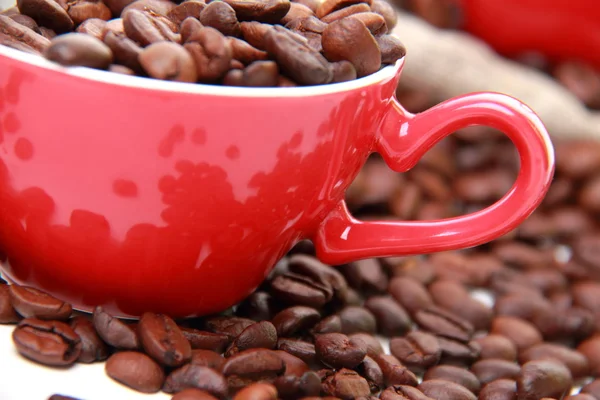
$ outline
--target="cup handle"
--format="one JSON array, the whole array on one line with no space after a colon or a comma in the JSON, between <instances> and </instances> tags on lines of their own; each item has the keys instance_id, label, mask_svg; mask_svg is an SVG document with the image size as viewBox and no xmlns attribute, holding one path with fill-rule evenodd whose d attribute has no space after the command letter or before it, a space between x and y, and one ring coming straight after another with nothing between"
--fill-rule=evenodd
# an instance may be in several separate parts
<instances>
[{"instance_id":1,"label":"cup handle","mask_svg":"<svg viewBox=\"0 0 600 400\"><path fill-rule=\"evenodd\" d=\"M496 93L473 93L448 100L422 113L412 114L406 111L395 98L390 99L377 136L376 151L380 153L389 167L398 172L405 172L414 167L420 158L439 141L459 129L474 125L485 125L502 131L513 141L519 153L521 166L518 176L510 191L494 204L480 211L459 217L429 221L372 221L366 222L357 220L351 216L344 201L340 202L321 223L313 238L318 257L325 263L337 265L362 258L413 255L475 246L492 240L510 231L530 215L543 199L551 183L554 171L554 152L549 136L539 117L527 106L514 98Z\"/></svg>"}]
</instances>

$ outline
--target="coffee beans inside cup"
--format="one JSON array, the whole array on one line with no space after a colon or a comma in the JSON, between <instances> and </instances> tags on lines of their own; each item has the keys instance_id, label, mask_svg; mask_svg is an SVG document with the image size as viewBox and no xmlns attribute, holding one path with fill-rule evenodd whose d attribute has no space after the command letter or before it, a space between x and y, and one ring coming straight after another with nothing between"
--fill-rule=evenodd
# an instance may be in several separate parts
<instances>
[{"instance_id":1,"label":"coffee beans inside cup","mask_svg":"<svg viewBox=\"0 0 600 400\"><path fill-rule=\"evenodd\" d=\"M396 23L396 14L386 0L328 0L324 1L256 0L187 0L180 2L165 0L18 0L17 6L0 13L0 44L31 53L43 55L47 59L66 66L82 66L131 75L138 75L162 80L233 86L280 87L321 85L357 79L371 74L403 57L406 51L399 39L389 33Z\"/></svg>"}]
</instances>

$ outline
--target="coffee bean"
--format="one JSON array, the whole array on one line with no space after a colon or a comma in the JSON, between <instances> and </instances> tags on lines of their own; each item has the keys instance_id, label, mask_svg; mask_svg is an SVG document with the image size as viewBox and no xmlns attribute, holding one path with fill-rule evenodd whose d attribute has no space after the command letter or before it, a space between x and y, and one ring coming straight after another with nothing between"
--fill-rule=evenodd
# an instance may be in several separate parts
<instances>
[{"instance_id":1,"label":"coffee bean","mask_svg":"<svg viewBox=\"0 0 600 400\"><path fill-rule=\"evenodd\" d=\"M176 393L186 389L194 388L205 391L218 398L225 398L228 392L227 382L224 376L213 369L203 366L195 364L187 364L170 373L165 380L162 390L167 393Z\"/></svg>"},{"instance_id":2,"label":"coffee bean","mask_svg":"<svg viewBox=\"0 0 600 400\"><path fill-rule=\"evenodd\" d=\"M360 332L369 333L375 333L377 330L377 324L375 316L366 308L355 306L347 306L338 312L342 323L342 333L349 334Z\"/></svg>"},{"instance_id":3,"label":"coffee bean","mask_svg":"<svg viewBox=\"0 0 600 400\"><path fill-rule=\"evenodd\" d=\"M64 302L50 295L30 287L15 285L9 285L10 302L18 314L26 318L34 318L46 320L65 320L69 318L72 312L72 308L70 304Z\"/></svg>"},{"instance_id":4,"label":"coffee bean","mask_svg":"<svg viewBox=\"0 0 600 400\"><path fill-rule=\"evenodd\" d=\"M373 393L378 392L384 385L384 380L383 373L380 366L374 359L367 355L360 364L356 368L357 372L366 379Z\"/></svg>"},{"instance_id":5,"label":"coffee bean","mask_svg":"<svg viewBox=\"0 0 600 400\"><path fill-rule=\"evenodd\" d=\"M306 18L314 16L314 12L309 8L299 3L292 2L290 5L290 9L286 15L281 19L280 23L284 25L294 20L302 18Z\"/></svg>"},{"instance_id":6,"label":"coffee bean","mask_svg":"<svg viewBox=\"0 0 600 400\"><path fill-rule=\"evenodd\" d=\"M190 363L211 368L218 371L220 370L225 361L225 360L220 354L210 350L200 349L193 349Z\"/></svg>"},{"instance_id":7,"label":"coffee bean","mask_svg":"<svg viewBox=\"0 0 600 400\"><path fill-rule=\"evenodd\" d=\"M72 364L77 360L81 353L82 345L80 337L65 323L58 321L47 321L31 318L26 318L19 322L12 334L12 338L18 352L29 359L39 363L54 366L67 366Z\"/></svg>"},{"instance_id":8,"label":"coffee bean","mask_svg":"<svg viewBox=\"0 0 600 400\"><path fill-rule=\"evenodd\" d=\"M556 311L550 302L545 297L537 296L531 296L517 292L516 292L497 297L494 305L494 309L497 315L517 317L526 320L531 321L542 315L555 315Z\"/></svg>"},{"instance_id":9,"label":"coffee bean","mask_svg":"<svg viewBox=\"0 0 600 400\"><path fill-rule=\"evenodd\" d=\"M266 24L253 21L247 22L241 22L240 27L242 34L243 38L251 45L261 50L266 50L264 39L267 32L271 29L271 25Z\"/></svg>"},{"instance_id":10,"label":"coffee bean","mask_svg":"<svg viewBox=\"0 0 600 400\"><path fill-rule=\"evenodd\" d=\"M46 47L50 44L49 40L27 27L4 15L0 15L0 44L23 51L36 54L43 52Z\"/></svg>"},{"instance_id":11,"label":"coffee bean","mask_svg":"<svg viewBox=\"0 0 600 400\"><path fill-rule=\"evenodd\" d=\"M378 339L372 335L365 333L355 333L347 336L351 339L357 339L361 340L366 344L367 348L367 355L375 359L379 355L384 353L384 350L379 339Z\"/></svg>"},{"instance_id":12,"label":"coffee bean","mask_svg":"<svg viewBox=\"0 0 600 400\"><path fill-rule=\"evenodd\" d=\"M584 178L597 172L600 167L600 144L594 141L586 140L574 140L564 143L560 143L558 147L556 161L556 169L565 176L571 178Z\"/></svg>"},{"instance_id":13,"label":"coffee bean","mask_svg":"<svg viewBox=\"0 0 600 400\"><path fill-rule=\"evenodd\" d=\"M367 12L372 11L368 4L364 3L359 3L346 7L342 8L336 11L332 12L321 18L321 22L322 21L328 24L337 20L339 20L354 14Z\"/></svg>"},{"instance_id":14,"label":"coffee bean","mask_svg":"<svg viewBox=\"0 0 600 400\"><path fill-rule=\"evenodd\" d=\"M68 13L55 0L18 0L17 5L21 13L30 17L35 20L37 24L51 29L59 33L62 33L70 31L74 28L74 24Z\"/></svg>"},{"instance_id":15,"label":"coffee bean","mask_svg":"<svg viewBox=\"0 0 600 400\"><path fill-rule=\"evenodd\" d=\"M283 310L273 317L272 322L276 329L279 336L288 337L300 332L311 328L320 320L320 314L316 309L303 306L295 306Z\"/></svg>"},{"instance_id":16,"label":"coffee bean","mask_svg":"<svg viewBox=\"0 0 600 400\"><path fill-rule=\"evenodd\" d=\"M342 332L342 323L341 319L339 315L332 315L325 318L316 324L312 330L313 333L327 333Z\"/></svg>"},{"instance_id":17,"label":"coffee bean","mask_svg":"<svg viewBox=\"0 0 600 400\"><path fill-rule=\"evenodd\" d=\"M588 383L582 387L580 392L593 395L596 399L599 398L600 394L600 380L596 379Z\"/></svg>"},{"instance_id":18,"label":"coffee bean","mask_svg":"<svg viewBox=\"0 0 600 400\"><path fill-rule=\"evenodd\" d=\"M417 371L437 364L441 356L441 348L438 339L433 335L425 332L417 331L409 332L405 337L391 339L390 344L390 352L405 365L413 370Z\"/></svg>"},{"instance_id":19,"label":"coffee bean","mask_svg":"<svg viewBox=\"0 0 600 400\"><path fill-rule=\"evenodd\" d=\"M318 6L316 10L316 14L318 18L322 18L327 15L333 12L356 4L361 3L365 3L370 4L370 1L352 0L326 0L321 2Z\"/></svg>"},{"instance_id":20,"label":"coffee bean","mask_svg":"<svg viewBox=\"0 0 600 400\"><path fill-rule=\"evenodd\" d=\"M337 397L341 399L354 399L363 396L368 396L370 393L370 389L366 380L355 372L344 368L342 368L334 374L329 376L323 381L322 390L325 394Z\"/></svg>"},{"instance_id":21,"label":"coffee bean","mask_svg":"<svg viewBox=\"0 0 600 400\"><path fill-rule=\"evenodd\" d=\"M108 46L98 39L92 36L80 33L69 33L57 37L52 40L49 47L47 47L44 54L47 59L54 61L62 65L71 66L83 66L100 69L107 69L109 65L113 62L113 55L111 50Z\"/></svg>"},{"instance_id":22,"label":"coffee bean","mask_svg":"<svg viewBox=\"0 0 600 400\"><path fill-rule=\"evenodd\" d=\"M269 293L262 291L256 291L246 298L243 302L238 305L236 312L237 315L251 319L256 321L267 320L271 319L274 313L275 305L273 299ZM234 56L233 57L239 60L235 55L234 45L232 43L232 48Z\"/></svg>"},{"instance_id":23,"label":"coffee bean","mask_svg":"<svg viewBox=\"0 0 600 400\"><path fill-rule=\"evenodd\" d=\"M285 375L288 376L302 377L305 373L309 371L308 365L301 359L293 355L281 350L276 350L275 352L283 361L285 365Z\"/></svg>"},{"instance_id":24,"label":"coffee bean","mask_svg":"<svg viewBox=\"0 0 600 400\"><path fill-rule=\"evenodd\" d=\"M192 0L188 0L183 2L175 7L165 15L173 22L179 27L186 18L191 17L195 19L199 19L202 12L207 5L202 1ZM239 34L239 28L238 31Z\"/></svg>"},{"instance_id":25,"label":"coffee bean","mask_svg":"<svg viewBox=\"0 0 600 400\"><path fill-rule=\"evenodd\" d=\"M345 18L339 21L335 21L328 25L323 32L322 38L322 42L324 53L329 61L340 61L345 60L351 62L356 69L358 77L366 76L379 70L381 63L381 53L378 44L365 25L359 20L352 18Z\"/></svg>"},{"instance_id":26,"label":"coffee bean","mask_svg":"<svg viewBox=\"0 0 600 400\"><path fill-rule=\"evenodd\" d=\"M477 400L476 396L466 388L456 383L443 380L434 379L430 380L424 381L417 387L426 395L437 400Z\"/></svg>"},{"instance_id":27,"label":"coffee bean","mask_svg":"<svg viewBox=\"0 0 600 400\"><path fill-rule=\"evenodd\" d=\"M273 385L266 383L255 383L243 389L237 393L233 398L233 400L277 400L278 396L277 389Z\"/></svg>"},{"instance_id":28,"label":"coffee bean","mask_svg":"<svg viewBox=\"0 0 600 400\"><path fill-rule=\"evenodd\" d=\"M287 14L290 9L290 0L223 0L235 10L238 20L243 21L255 21L273 24L279 23L283 17Z\"/></svg>"},{"instance_id":29,"label":"coffee bean","mask_svg":"<svg viewBox=\"0 0 600 400\"><path fill-rule=\"evenodd\" d=\"M473 340L481 346L480 359L487 359L493 358L498 359L503 359L508 361L512 361L516 360L517 354L517 349L514 343L504 336L495 334L490 334Z\"/></svg>"},{"instance_id":30,"label":"coffee bean","mask_svg":"<svg viewBox=\"0 0 600 400\"><path fill-rule=\"evenodd\" d=\"M134 350L139 348L140 344L136 333L134 329L118 319L105 312L102 307L98 306L94 311L93 316L93 323L96 331L103 341L112 346L118 349Z\"/></svg>"},{"instance_id":31,"label":"coffee bean","mask_svg":"<svg viewBox=\"0 0 600 400\"><path fill-rule=\"evenodd\" d=\"M391 31L395 26L397 22L397 14L395 10L390 3L384 0L373 0L370 8L374 12L379 14L383 16L385 20L388 30Z\"/></svg>"},{"instance_id":32,"label":"coffee bean","mask_svg":"<svg viewBox=\"0 0 600 400\"><path fill-rule=\"evenodd\" d=\"M441 362L450 363L454 363L469 364L478 359L481 350L478 344L475 342L464 343L459 341L446 338L442 336L437 336L438 342L441 349Z\"/></svg>"},{"instance_id":33,"label":"coffee bean","mask_svg":"<svg viewBox=\"0 0 600 400\"><path fill-rule=\"evenodd\" d=\"M226 357L229 357L240 352L241 351L253 348L257 348L274 349L277 343L277 331L274 325L268 321L262 321L249 326L236 337L225 354Z\"/></svg>"},{"instance_id":34,"label":"coffee bean","mask_svg":"<svg viewBox=\"0 0 600 400\"><path fill-rule=\"evenodd\" d=\"M241 33L240 25L236 16L236 13L232 7L225 2L217 1L209 4L201 11L199 19L202 24L216 29L224 35L238 37Z\"/></svg>"},{"instance_id":35,"label":"coffee bean","mask_svg":"<svg viewBox=\"0 0 600 400\"><path fill-rule=\"evenodd\" d=\"M343 368L353 368L362 362L365 357L367 352L367 348L365 343L359 339L349 339L346 335L339 333L327 333L316 336L315 341L315 348L318 359L326 365L336 369Z\"/></svg>"},{"instance_id":36,"label":"coffee bean","mask_svg":"<svg viewBox=\"0 0 600 400\"><path fill-rule=\"evenodd\" d=\"M376 39L381 52L381 62L385 64L392 64L406 55L406 49L402 43L397 37L390 35L383 35L381 36L377 36ZM385 1L379 1L382 3Z\"/></svg>"},{"instance_id":37,"label":"coffee bean","mask_svg":"<svg viewBox=\"0 0 600 400\"><path fill-rule=\"evenodd\" d=\"M420 310L427 308L433 305L433 301L427 289L419 282L413 279L404 277L396 277L391 280L388 290L391 295L410 313L414 315Z\"/></svg>"},{"instance_id":38,"label":"coffee bean","mask_svg":"<svg viewBox=\"0 0 600 400\"><path fill-rule=\"evenodd\" d=\"M163 80L186 82L196 82L197 78L196 70L196 66L192 57L181 45L170 42L157 42L146 47L139 55L139 61L142 67L150 77Z\"/></svg>"},{"instance_id":39,"label":"coffee bean","mask_svg":"<svg viewBox=\"0 0 600 400\"><path fill-rule=\"evenodd\" d=\"M137 10L141 11L148 12L152 15L163 17L168 15L176 6L174 2L162 0L137 0L127 5L122 11L120 15L124 15L127 11L132 10Z\"/></svg>"},{"instance_id":40,"label":"coffee bean","mask_svg":"<svg viewBox=\"0 0 600 400\"><path fill-rule=\"evenodd\" d=\"M11 324L19 322L21 318L16 312L11 304L10 299L9 286L5 284L0 284L0 324Z\"/></svg>"},{"instance_id":41,"label":"coffee bean","mask_svg":"<svg viewBox=\"0 0 600 400\"><path fill-rule=\"evenodd\" d=\"M205 391L191 388L190 389L186 389L179 392L174 395L170 400L216 400L218 399Z\"/></svg>"},{"instance_id":42,"label":"coffee bean","mask_svg":"<svg viewBox=\"0 0 600 400\"><path fill-rule=\"evenodd\" d=\"M466 388L475 394L478 394L481 386L477 377L471 372L463 368L450 365L439 365L427 370L423 377L423 381L436 380L443 380L453 382Z\"/></svg>"},{"instance_id":43,"label":"coffee bean","mask_svg":"<svg viewBox=\"0 0 600 400\"><path fill-rule=\"evenodd\" d=\"M523 364L529 361L544 359L554 359L564 364L569 369L571 374L574 379L580 378L588 375L589 369L588 361L584 355L563 345L552 343L539 343L523 351L519 356L519 361Z\"/></svg>"},{"instance_id":44,"label":"coffee bean","mask_svg":"<svg viewBox=\"0 0 600 400\"><path fill-rule=\"evenodd\" d=\"M89 35L94 37L102 41L104 40L105 28L107 22L103 20L96 18L92 18L85 21L77 27L76 32Z\"/></svg>"},{"instance_id":45,"label":"coffee bean","mask_svg":"<svg viewBox=\"0 0 600 400\"><path fill-rule=\"evenodd\" d=\"M109 20L111 17L110 9L100 0L74 0L69 1L65 0L58 0L58 3L64 8L75 25L78 25L89 19L94 18L105 20Z\"/></svg>"},{"instance_id":46,"label":"coffee bean","mask_svg":"<svg viewBox=\"0 0 600 400\"><path fill-rule=\"evenodd\" d=\"M402 385L394 385L396 386L391 386L386 389L381 393L380 398L382 400L433 400L429 397L416 388L410 386Z\"/></svg>"},{"instance_id":47,"label":"coffee bean","mask_svg":"<svg viewBox=\"0 0 600 400\"><path fill-rule=\"evenodd\" d=\"M59 395L61 394L54 394L47 399L50 400L79 400L79 399L69 396Z\"/></svg>"},{"instance_id":48,"label":"coffee bean","mask_svg":"<svg viewBox=\"0 0 600 400\"><path fill-rule=\"evenodd\" d=\"M527 362L522 366L521 371L517 379L517 387L518 399L527 400L539 399L545 397L563 398L570 390L572 383L572 378L570 372L562 363L551 360L537 360Z\"/></svg>"},{"instance_id":49,"label":"coffee bean","mask_svg":"<svg viewBox=\"0 0 600 400\"><path fill-rule=\"evenodd\" d=\"M460 284L454 281L446 280L438 280L429 287L430 294L436 304L440 307L464 319L474 326L474 330L487 330L493 317L493 313L491 309L475 299L471 297L467 290Z\"/></svg>"},{"instance_id":50,"label":"coffee bean","mask_svg":"<svg viewBox=\"0 0 600 400\"><path fill-rule=\"evenodd\" d=\"M600 293L597 291L600 290L600 284L595 282L577 282L572 287L572 291L573 301L575 305L580 306L586 309L595 313L600 313Z\"/></svg>"},{"instance_id":51,"label":"coffee bean","mask_svg":"<svg viewBox=\"0 0 600 400\"><path fill-rule=\"evenodd\" d=\"M277 344L277 349L284 351L301 359L305 362L310 364L316 360L316 351L315 346L311 343L300 340L295 339L279 338Z\"/></svg>"},{"instance_id":52,"label":"coffee bean","mask_svg":"<svg viewBox=\"0 0 600 400\"><path fill-rule=\"evenodd\" d=\"M580 343L577 349L578 352L584 355L588 362L591 376L600 376L600 336L595 335L588 339Z\"/></svg>"},{"instance_id":53,"label":"coffee bean","mask_svg":"<svg viewBox=\"0 0 600 400\"><path fill-rule=\"evenodd\" d=\"M417 386L418 381L416 376L394 356L385 354L380 354L375 360L379 365L383 373L386 386L397 385Z\"/></svg>"},{"instance_id":54,"label":"coffee bean","mask_svg":"<svg viewBox=\"0 0 600 400\"><path fill-rule=\"evenodd\" d=\"M490 332L493 333L503 335L512 341L516 346L518 351L525 349L543 341L542 337L538 330L531 324L519 318L507 316L498 316L493 320Z\"/></svg>"},{"instance_id":55,"label":"coffee bean","mask_svg":"<svg viewBox=\"0 0 600 400\"><path fill-rule=\"evenodd\" d=\"M467 321L450 312L443 310L438 307L433 306L417 312L414 317L416 322L424 329L441 336L465 342L469 341L474 331L473 326Z\"/></svg>"},{"instance_id":56,"label":"coffee bean","mask_svg":"<svg viewBox=\"0 0 600 400\"><path fill-rule=\"evenodd\" d=\"M235 339L242 331L255 323L255 321L246 318L238 317L219 316L208 318L205 322L206 328L210 331L222 335L226 335L231 340Z\"/></svg>"},{"instance_id":57,"label":"coffee bean","mask_svg":"<svg viewBox=\"0 0 600 400\"><path fill-rule=\"evenodd\" d=\"M290 304L303 305L316 308L320 308L330 301L333 295L331 287L325 285L319 282L314 281L307 277L302 275L288 273L277 277L271 282L271 287L273 295L286 303Z\"/></svg>"},{"instance_id":58,"label":"coffee bean","mask_svg":"<svg viewBox=\"0 0 600 400\"><path fill-rule=\"evenodd\" d=\"M183 335L190 343L192 349L205 349L214 351L218 353L222 353L230 342L229 336L221 333L213 333L185 327L179 327Z\"/></svg>"},{"instance_id":59,"label":"coffee bean","mask_svg":"<svg viewBox=\"0 0 600 400\"><path fill-rule=\"evenodd\" d=\"M517 386L516 381L508 379L499 379L491 382L486 385L484 385L479 394L479 400L517 400Z\"/></svg>"},{"instance_id":60,"label":"coffee bean","mask_svg":"<svg viewBox=\"0 0 600 400\"><path fill-rule=\"evenodd\" d=\"M142 11L135 9L126 10L122 15L124 29L127 36L131 39L137 42L143 46L147 46L153 43L164 41L168 41L179 42L180 39L177 34L177 26L170 20L167 17L156 14L152 14L147 11Z\"/></svg>"},{"instance_id":61,"label":"coffee bean","mask_svg":"<svg viewBox=\"0 0 600 400\"><path fill-rule=\"evenodd\" d=\"M277 388L278 396L283 399L296 399L305 396L318 396L321 390L321 380L318 374L312 371L308 371L301 376L287 375L275 378L273 381L273 385Z\"/></svg>"},{"instance_id":62,"label":"coffee bean","mask_svg":"<svg viewBox=\"0 0 600 400\"><path fill-rule=\"evenodd\" d=\"M324 264L314 257L302 254L297 254L289 257L289 268L291 272L306 276L324 285L332 288L336 298L341 299L345 298L348 287L346 280L340 272L334 268Z\"/></svg>"},{"instance_id":63,"label":"coffee bean","mask_svg":"<svg viewBox=\"0 0 600 400\"><path fill-rule=\"evenodd\" d=\"M124 351L112 355L108 359L105 365L105 370L108 376L122 384L144 393L154 393L159 391L165 379L164 373L160 366L148 356L142 353L129 351Z\"/></svg>"},{"instance_id":64,"label":"coffee bean","mask_svg":"<svg viewBox=\"0 0 600 400\"><path fill-rule=\"evenodd\" d=\"M302 85L314 85L328 83L332 80L333 74L331 64L320 54L305 44L299 43L296 39L292 37L290 31L271 29L267 31L263 40L264 48L278 63L283 71L295 81ZM318 289L312 288L313 296L316 296L315 301L318 299L318 304L327 302L327 296ZM305 302L304 305L312 305Z\"/></svg>"},{"instance_id":65,"label":"coffee bean","mask_svg":"<svg viewBox=\"0 0 600 400\"><path fill-rule=\"evenodd\" d=\"M95 331L93 323L88 319L82 316L78 316L70 320L70 326L79 337L81 340L82 349L77 361L84 363L91 363L97 361L104 361L108 356L108 349L106 345Z\"/></svg>"},{"instance_id":66,"label":"coffee bean","mask_svg":"<svg viewBox=\"0 0 600 400\"><path fill-rule=\"evenodd\" d=\"M388 286L388 279L384 272L382 267L378 260L374 259L365 259L348 264L339 270L345 275L345 276L349 284L358 290L363 290L369 292L384 292Z\"/></svg>"},{"instance_id":67,"label":"coffee bean","mask_svg":"<svg viewBox=\"0 0 600 400\"><path fill-rule=\"evenodd\" d=\"M12 15L8 16L14 21L34 31L35 32L39 33L39 27L35 21L32 18L22 14L14 14L16 15Z\"/></svg>"},{"instance_id":68,"label":"coffee bean","mask_svg":"<svg viewBox=\"0 0 600 400\"><path fill-rule=\"evenodd\" d=\"M372 12L366 12L362 13L351 14L348 18L356 19L362 22L367 28L374 36L378 35L382 35L386 33L388 29L386 25L385 20L382 15Z\"/></svg>"},{"instance_id":69,"label":"coffee bean","mask_svg":"<svg viewBox=\"0 0 600 400\"><path fill-rule=\"evenodd\" d=\"M139 61L139 56L143 49L132 40L126 37L124 33L119 34L110 31L105 34L104 43L111 49L115 61L137 72L142 71L142 68Z\"/></svg>"},{"instance_id":70,"label":"coffee bean","mask_svg":"<svg viewBox=\"0 0 600 400\"><path fill-rule=\"evenodd\" d=\"M259 380L283 375L285 371L285 364L275 351L263 349L250 349L241 352L227 359L222 368L222 373L226 376L237 376L243 378L249 378Z\"/></svg>"},{"instance_id":71,"label":"coffee bean","mask_svg":"<svg viewBox=\"0 0 600 400\"><path fill-rule=\"evenodd\" d=\"M174 321L169 317L163 314L147 313L142 314L138 327L138 332L143 349L154 359L161 364L170 367L176 367L188 362L191 358L191 347L189 343Z\"/></svg>"},{"instance_id":72,"label":"coffee bean","mask_svg":"<svg viewBox=\"0 0 600 400\"><path fill-rule=\"evenodd\" d=\"M230 45L232 49L232 57L246 65L253 63L254 61L263 60L267 58L267 53L263 51L257 49L246 42L242 40L236 38L230 37L229 39Z\"/></svg>"},{"instance_id":73,"label":"coffee bean","mask_svg":"<svg viewBox=\"0 0 600 400\"><path fill-rule=\"evenodd\" d=\"M572 395L564 397L564 400L595 400L597 399L593 396L588 394L582 393L583 394Z\"/></svg>"},{"instance_id":74,"label":"coffee bean","mask_svg":"<svg viewBox=\"0 0 600 400\"><path fill-rule=\"evenodd\" d=\"M336 83L348 81L353 80L357 78L356 70L350 62L344 60L342 61L332 63L333 74L332 83Z\"/></svg>"},{"instance_id":75,"label":"coffee bean","mask_svg":"<svg viewBox=\"0 0 600 400\"><path fill-rule=\"evenodd\" d=\"M499 359L485 359L477 362L472 365L471 370L478 378L482 385L484 385L498 379L516 379L521 371L521 367L515 362Z\"/></svg>"}]
</instances>

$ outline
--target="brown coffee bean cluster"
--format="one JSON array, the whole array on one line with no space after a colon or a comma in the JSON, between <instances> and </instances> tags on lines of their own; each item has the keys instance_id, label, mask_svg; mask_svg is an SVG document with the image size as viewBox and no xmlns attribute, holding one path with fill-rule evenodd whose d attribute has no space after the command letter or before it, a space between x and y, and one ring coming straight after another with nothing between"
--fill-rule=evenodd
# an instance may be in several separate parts
<instances>
[{"instance_id":1,"label":"brown coffee bean cluster","mask_svg":"<svg viewBox=\"0 0 600 400\"><path fill-rule=\"evenodd\" d=\"M234 86L279 87L320 85L352 80L369 75L403 57L406 51L399 39L387 33L396 25L396 14L386 0L221 0L187 0L180 2L163 0L18 0L16 7L0 12L0 44L35 54L42 54L48 59L66 66L82 66L131 75L139 75L162 80Z\"/></svg>"}]
</instances>

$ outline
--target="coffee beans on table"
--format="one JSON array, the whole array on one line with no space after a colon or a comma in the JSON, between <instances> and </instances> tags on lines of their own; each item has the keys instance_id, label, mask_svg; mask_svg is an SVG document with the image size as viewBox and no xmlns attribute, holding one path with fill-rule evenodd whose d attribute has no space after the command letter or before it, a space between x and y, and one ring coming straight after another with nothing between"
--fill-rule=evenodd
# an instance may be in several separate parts
<instances>
[{"instance_id":1,"label":"coffee beans on table","mask_svg":"<svg viewBox=\"0 0 600 400\"><path fill-rule=\"evenodd\" d=\"M38 55L65 66L81 66L130 75L138 75L161 80L231 86L278 87L321 85L356 79L373 73L403 57L406 51L400 40L388 34L396 23L395 12L385 0L354 1L332 0L325 6L287 0L228 0L222 1L186 0L180 3L163 0L104 0L90 1L42 0L19 0L16 8L0 13L0 44Z\"/></svg>"}]
</instances>

